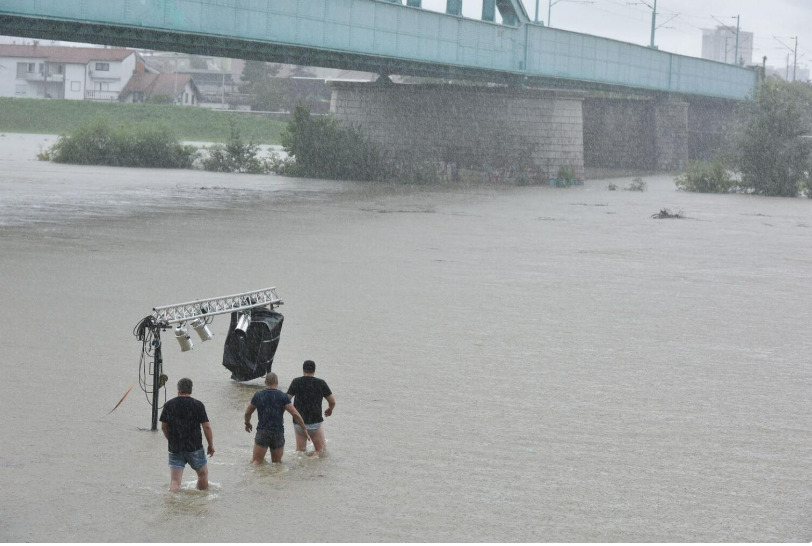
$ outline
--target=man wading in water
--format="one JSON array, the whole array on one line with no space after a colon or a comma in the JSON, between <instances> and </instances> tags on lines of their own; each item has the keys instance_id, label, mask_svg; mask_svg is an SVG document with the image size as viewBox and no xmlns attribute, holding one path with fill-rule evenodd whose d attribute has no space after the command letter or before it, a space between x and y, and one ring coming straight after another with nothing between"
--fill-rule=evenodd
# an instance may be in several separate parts
<instances>
[{"instance_id":1,"label":"man wading in water","mask_svg":"<svg viewBox=\"0 0 812 546\"><path fill-rule=\"evenodd\" d=\"M203 403L191 397L193 383L191 379L183 378L177 382L178 396L165 404L160 417L162 431L168 442L170 474L170 491L174 493L179 490L184 469L187 463L198 473L197 489L208 490L208 478L207 459L202 446L201 425L208 444L208 456L214 455L212 430Z\"/></svg>"},{"instance_id":2,"label":"man wading in water","mask_svg":"<svg viewBox=\"0 0 812 546\"><path fill-rule=\"evenodd\" d=\"M255 393L245 411L245 429L249 434L252 430L251 417L254 411L258 409L258 422L251 464L257 466L263 464L266 452L270 448L272 462L281 463L285 445L283 416L285 411L291 414L295 423L304 428L305 424L301 416L294 406L289 396L278 389L278 376L272 372L266 375L265 380L266 388Z\"/></svg>"},{"instance_id":3,"label":"man wading in water","mask_svg":"<svg viewBox=\"0 0 812 546\"><path fill-rule=\"evenodd\" d=\"M324 431L322 425L324 420L322 416L322 400L326 399L329 406L324 412L324 416L330 416L335 406L335 399L329 387L325 381L314 376L316 367L315 362L307 359L303 364L303 376L293 380L288 389L287 394L294 397L294 405L305 421L307 432L314 445L314 455L319 456L322 452L326 443ZM299 425L295 423L294 428L296 433L297 451L306 451L307 437Z\"/></svg>"}]
</instances>

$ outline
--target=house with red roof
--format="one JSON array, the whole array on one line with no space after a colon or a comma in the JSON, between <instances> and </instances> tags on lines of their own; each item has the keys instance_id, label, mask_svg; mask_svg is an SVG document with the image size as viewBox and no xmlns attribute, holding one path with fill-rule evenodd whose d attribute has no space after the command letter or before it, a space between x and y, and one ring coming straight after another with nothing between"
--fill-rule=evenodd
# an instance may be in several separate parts
<instances>
[{"instance_id":1,"label":"house with red roof","mask_svg":"<svg viewBox=\"0 0 812 546\"><path fill-rule=\"evenodd\" d=\"M139 53L134 50L122 48L73 47L5 44L0 44L0 96L11 97L106 101L142 102L149 99L161 102L193 105L199 102L200 94L194 82L188 74L161 74L149 65Z\"/></svg>"},{"instance_id":2,"label":"house with red roof","mask_svg":"<svg viewBox=\"0 0 812 546\"><path fill-rule=\"evenodd\" d=\"M119 94L119 100L125 102L143 102L149 100L153 102L173 103L183 105L198 105L201 99L201 94L190 74L176 73L153 73L143 72L134 74Z\"/></svg>"},{"instance_id":3,"label":"house with red roof","mask_svg":"<svg viewBox=\"0 0 812 546\"><path fill-rule=\"evenodd\" d=\"M116 101L121 91L134 73L147 71L147 67L136 51L122 48L66 47L31 45L0 44L0 96L13 97Z\"/></svg>"}]
</instances>

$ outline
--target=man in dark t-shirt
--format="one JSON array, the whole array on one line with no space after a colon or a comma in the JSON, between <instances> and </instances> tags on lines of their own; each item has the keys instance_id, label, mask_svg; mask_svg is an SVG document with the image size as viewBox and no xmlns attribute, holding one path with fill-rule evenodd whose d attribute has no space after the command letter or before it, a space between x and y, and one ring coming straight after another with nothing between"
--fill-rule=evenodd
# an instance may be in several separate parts
<instances>
[{"instance_id":1,"label":"man in dark t-shirt","mask_svg":"<svg viewBox=\"0 0 812 546\"><path fill-rule=\"evenodd\" d=\"M258 421L251 464L256 466L264 463L265 454L270 448L272 462L281 463L285 445L283 415L286 410L291 414L295 423L305 426L304 420L296 409L287 395L278 389L278 376L274 373L268 373L265 378L265 388L255 393L246 409L245 416L245 429L249 434L252 430L251 417L254 411L258 410Z\"/></svg>"},{"instance_id":2,"label":"man in dark t-shirt","mask_svg":"<svg viewBox=\"0 0 812 546\"><path fill-rule=\"evenodd\" d=\"M206 455L203 450L201 431L202 426L208 445L208 455L212 457L214 453L212 432L205 408L203 403L191 397L192 381L183 377L177 384L178 396L165 403L160 417L162 431L168 442L170 474L170 491L174 493L179 490L183 472L187 462L198 474L197 488L201 490L208 489L208 475Z\"/></svg>"},{"instance_id":3,"label":"man in dark t-shirt","mask_svg":"<svg viewBox=\"0 0 812 546\"><path fill-rule=\"evenodd\" d=\"M305 451L307 444L308 434L314 445L314 455L318 456L322 451L326 442L325 435L322 425L324 420L322 416L322 400L327 399L329 406L324 412L324 416L330 416L335 406L335 399L329 387L325 381L315 377L315 362L307 359L303 364L303 376L293 380L287 390L287 394L294 397L294 406L302 416L306 424L304 429L295 423L294 428L296 433L297 451Z\"/></svg>"}]
</instances>

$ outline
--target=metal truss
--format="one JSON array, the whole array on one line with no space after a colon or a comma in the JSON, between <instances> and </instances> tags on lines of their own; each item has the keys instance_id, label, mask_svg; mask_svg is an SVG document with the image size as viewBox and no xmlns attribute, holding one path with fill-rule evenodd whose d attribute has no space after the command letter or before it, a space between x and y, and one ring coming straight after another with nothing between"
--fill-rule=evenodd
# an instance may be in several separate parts
<instances>
[{"instance_id":1,"label":"metal truss","mask_svg":"<svg viewBox=\"0 0 812 546\"><path fill-rule=\"evenodd\" d=\"M153 314L159 326L163 328L173 324L177 324L199 318L206 319L212 316L260 307L268 306L272 309L276 306L282 305L283 302L276 292L275 286L265 289L220 297L200 300L172 305L153 308Z\"/></svg>"}]
</instances>

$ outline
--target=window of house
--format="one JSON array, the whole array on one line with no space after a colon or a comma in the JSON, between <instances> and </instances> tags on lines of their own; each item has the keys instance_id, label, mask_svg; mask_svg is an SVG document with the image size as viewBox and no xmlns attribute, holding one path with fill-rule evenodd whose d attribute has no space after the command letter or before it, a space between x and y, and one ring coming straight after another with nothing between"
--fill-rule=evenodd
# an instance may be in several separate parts
<instances>
[{"instance_id":1,"label":"window of house","mask_svg":"<svg viewBox=\"0 0 812 546\"><path fill-rule=\"evenodd\" d=\"M72 81L71 84L71 91L77 92L81 90L81 82L79 81Z\"/></svg>"},{"instance_id":2,"label":"window of house","mask_svg":"<svg viewBox=\"0 0 812 546\"><path fill-rule=\"evenodd\" d=\"M27 86L24 84L19 84L15 86L15 95L18 96L26 96L27 94Z\"/></svg>"},{"instance_id":3,"label":"window of house","mask_svg":"<svg viewBox=\"0 0 812 546\"><path fill-rule=\"evenodd\" d=\"M27 74L31 74L35 73L36 69L36 63L17 62L17 78L24 78Z\"/></svg>"},{"instance_id":4,"label":"window of house","mask_svg":"<svg viewBox=\"0 0 812 546\"><path fill-rule=\"evenodd\" d=\"M110 69L110 64L108 63L104 63L98 62L96 63L95 64L95 70L98 71L109 71Z\"/></svg>"}]
</instances>

